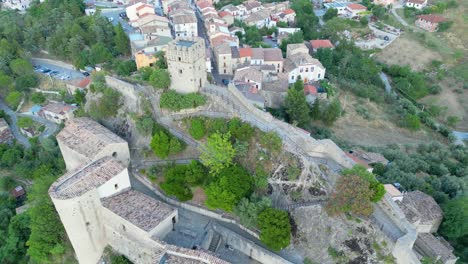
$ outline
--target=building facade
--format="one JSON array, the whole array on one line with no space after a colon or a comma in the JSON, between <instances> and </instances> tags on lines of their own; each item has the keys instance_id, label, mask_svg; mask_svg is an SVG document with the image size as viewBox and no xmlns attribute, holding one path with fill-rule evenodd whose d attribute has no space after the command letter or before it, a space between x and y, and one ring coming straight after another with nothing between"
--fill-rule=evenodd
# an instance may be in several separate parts
<instances>
[{"instance_id":1,"label":"building facade","mask_svg":"<svg viewBox=\"0 0 468 264\"><path fill-rule=\"evenodd\" d=\"M179 38L169 43L167 53L167 60L169 73L171 77L171 88L181 93L185 93L198 92L201 87L205 85L207 81L206 64L206 56L205 43L203 39L198 37L192 38Z\"/></svg>"}]
</instances>

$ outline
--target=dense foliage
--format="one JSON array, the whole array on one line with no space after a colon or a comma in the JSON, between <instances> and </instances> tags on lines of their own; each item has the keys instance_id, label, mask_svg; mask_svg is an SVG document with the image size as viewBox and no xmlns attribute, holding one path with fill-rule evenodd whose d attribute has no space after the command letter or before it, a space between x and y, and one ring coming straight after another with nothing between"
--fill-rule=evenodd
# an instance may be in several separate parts
<instances>
[{"instance_id":1,"label":"dense foliage","mask_svg":"<svg viewBox=\"0 0 468 264\"><path fill-rule=\"evenodd\" d=\"M173 90L165 91L161 96L160 103L161 108L169 109L174 111L178 111L183 109L194 108L206 104L206 98L202 95L198 93L180 94Z\"/></svg>"},{"instance_id":2,"label":"dense foliage","mask_svg":"<svg viewBox=\"0 0 468 264\"><path fill-rule=\"evenodd\" d=\"M301 28L305 39L309 40L312 39L316 39L317 35L317 30L319 26L319 19L315 14L313 10L312 2L307 0L292 0L291 3L291 8L295 11L296 15L296 23L297 27Z\"/></svg>"},{"instance_id":3,"label":"dense foliage","mask_svg":"<svg viewBox=\"0 0 468 264\"><path fill-rule=\"evenodd\" d=\"M90 88L91 92L95 91L94 92L98 95L97 99L90 101L89 109L88 112L91 117L97 120L101 120L112 117L116 116L117 112L122 104L120 92L109 87L107 87L105 83L98 82L94 82Z\"/></svg>"},{"instance_id":4,"label":"dense foliage","mask_svg":"<svg viewBox=\"0 0 468 264\"><path fill-rule=\"evenodd\" d=\"M190 135L195 139L199 140L200 139L204 136L206 131L205 130L204 120L200 118L193 118L190 122L190 126L189 131Z\"/></svg>"},{"instance_id":5,"label":"dense foliage","mask_svg":"<svg viewBox=\"0 0 468 264\"><path fill-rule=\"evenodd\" d=\"M260 229L260 240L273 250L278 251L286 247L290 244L291 229L291 225L289 221L289 217L287 212L271 208L267 208L262 212L258 216L258 225Z\"/></svg>"},{"instance_id":6,"label":"dense foliage","mask_svg":"<svg viewBox=\"0 0 468 264\"><path fill-rule=\"evenodd\" d=\"M242 225L246 227L251 228L258 226L258 215L267 208L271 207L272 205L271 199L267 197L260 197L254 194L249 198L251 199L246 198L242 198L234 210L234 212L239 218Z\"/></svg>"},{"instance_id":7,"label":"dense foliage","mask_svg":"<svg viewBox=\"0 0 468 264\"><path fill-rule=\"evenodd\" d=\"M393 83L396 89L413 99L419 99L429 94L429 88L426 82L422 73L414 72L411 70L409 66L403 66L393 65L389 67L384 69L393 79Z\"/></svg>"},{"instance_id":8,"label":"dense foliage","mask_svg":"<svg viewBox=\"0 0 468 264\"><path fill-rule=\"evenodd\" d=\"M200 159L203 164L210 169L210 172L214 174L218 173L222 170L232 165L232 162L236 154L235 149L234 149L230 140L231 135L229 132L225 134L215 132L208 137L206 144L203 145L201 149L202 155L201 153Z\"/></svg>"},{"instance_id":9,"label":"dense foliage","mask_svg":"<svg viewBox=\"0 0 468 264\"><path fill-rule=\"evenodd\" d=\"M367 181L369 183L369 187L372 191L372 195L371 200L372 202L376 202L380 201L383 197L385 193L385 190L383 184L382 184L376 179L375 175L370 172L368 172L366 168L364 166L360 165L355 165L353 168L349 169L344 169L342 172L343 177L345 177L351 175L356 175Z\"/></svg>"},{"instance_id":10,"label":"dense foliage","mask_svg":"<svg viewBox=\"0 0 468 264\"><path fill-rule=\"evenodd\" d=\"M150 145L155 155L160 158L163 159L167 158L170 154L175 154L181 152L185 148L185 144L164 129L159 129L154 132Z\"/></svg>"},{"instance_id":11,"label":"dense foliage","mask_svg":"<svg viewBox=\"0 0 468 264\"><path fill-rule=\"evenodd\" d=\"M226 167L219 171L219 177L209 185L206 189L207 200L205 202L208 207L214 209L221 209L230 213L243 197L245 197L251 193L253 184L253 179L245 169L236 165L230 167Z\"/></svg>"},{"instance_id":12,"label":"dense foliage","mask_svg":"<svg viewBox=\"0 0 468 264\"><path fill-rule=\"evenodd\" d=\"M185 201L190 200L193 196L192 192L190 188L194 186L203 185L205 178L206 172L203 166L199 163L193 160L190 164L184 165L177 165L173 166L166 171L164 177L164 182L161 183L160 186L165 192L166 194L177 197L181 201Z\"/></svg>"}]
</instances>

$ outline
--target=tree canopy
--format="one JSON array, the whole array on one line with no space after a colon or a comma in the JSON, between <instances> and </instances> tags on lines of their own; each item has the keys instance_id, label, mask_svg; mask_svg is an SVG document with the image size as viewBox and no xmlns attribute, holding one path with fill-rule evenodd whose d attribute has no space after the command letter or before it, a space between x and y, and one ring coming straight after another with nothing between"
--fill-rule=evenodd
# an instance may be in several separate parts
<instances>
[{"instance_id":1,"label":"tree canopy","mask_svg":"<svg viewBox=\"0 0 468 264\"><path fill-rule=\"evenodd\" d=\"M260 240L273 250L278 251L286 247L290 244L291 230L291 225L289 221L288 213L284 211L279 210L272 208L268 208L259 214L258 219L258 225L260 229Z\"/></svg>"},{"instance_id":2,"label":"tree canopy","mask_svg":"<svg viewBox=\"0 0 468 264\"><path fill-rule=\"evenodd\" d=\"M236 153L230 141L231 134L229 133L223 134L219 132L215 132L208 137L206 144L205 143L201 149L202 153L200 157L201 162L207 167L209 168L211 173L216 174L225 168L229 167L231 165Z\"/></svg>"}]
</instances>

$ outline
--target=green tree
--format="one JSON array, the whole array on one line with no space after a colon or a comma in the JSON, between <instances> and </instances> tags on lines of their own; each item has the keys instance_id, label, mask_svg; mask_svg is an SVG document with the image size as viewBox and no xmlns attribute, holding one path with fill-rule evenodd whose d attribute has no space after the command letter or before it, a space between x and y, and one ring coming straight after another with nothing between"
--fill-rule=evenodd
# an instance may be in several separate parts
<instances>
[{"instance_id":1,"label":"green tree","mask_svg":"<svg viewBox=\"0 0 468 264\"><path fill-rule=\"evenodd\" d=\"M284 103L284 107L286 108L286 112L289 116L290 122L295 123L300 126L304 126L306 124L310 121L309 108L303 89L295 89L302 84L302 80L298 79L294 85L294 87L289 89L286 97Z\"/></svg>"},{"instance_id":2,"label":"green tree","mask_svg":"<svg viewBox=\"0 0 468 264\"><path fill-rule=\"evenodd\" d=\"M36 104L43 104L46 100L45 95L44 97L43 93L37 92L33 93L32 93L31 97L31 101Z\"/></svg>"},{"instance_id":3,"label":"green tree","mask_svg":"<svg viewBox=\"0 0 468 264\"><path fill-rule=\"evenodd\" d=\"M326 211L332 216L334 216L343 213L349 213L361 216L368 216L372 214L373 210L371 199L373 195L373 191L370 189L370 185L368 181L357 175L344 175L338 179L335 189L326 205Z\"/></svg>"},{"instance_id":4,"label":"green tree","mask_svg":"<svg viewBox=\"0 0 468 264\"><path fill-rule=\"evenodd\" d=\"M122 104L121 99L121 94L117 91L107 87L104 87L104 90L102 92L103 95L97 100L91 102L89 112L90 116L95 119L99 120L115 116L117 112Z\"/></svg>"},{"instance_id":5,"label":"green tree","mask_svg":"<svg viewBox=\"0 0 468 264\"><path fill-rule=\"evenodd\" d=\"M26 74L28 75L23 75L16 78L15 85L15 89L19 91L25 91L29 89L30 88L37 86L39 82L37 76L33 74Z\"/></svg>"},{"instance_id":6,"label":"green tree","mask_svg":"<svg viewBox=\"0 0 468 264\"><path fill-rule=\"evenodd\" d=\"M122 255L113 255L110 257L111 263L112 264L131 264L133 263L124 256Z\"/></svg>"},{"instance_id":7,"label":"green tree","mask_svg":"<svg viewBox=\"0 0 468 264\"><path fill-rule=\"evenodd\" d=\"M341 105L338 99L335 99L330 103L323 109L321 114L322 116L322 120L326 125L330 126L340 117L341 113Z\"/></svg>"},{"instance_id":8,"label":"green tree","mask_svg":"<svg viewBox=\"0 0 468 264\"><path fill-rule=\"evenodd\" d=\"M323 17L324 21L327 21L333 18L338 16L338 10L334 8L328 8L326 12Z\"/></svg>"},{"instance_id":9,"label":"green tree","mask_svg":"<svg viewBox=\"0 0 468 264\"><path fill-rule=\"evenodd\" d=\"M372 194L371 200L372 202L376 202L380 201L383 197L385 193L385 189L383 185L376 178L374 174L368 171L367 170L364 166L360 165L356 165L349 169L344 169L342 172L343 176L356 175L360 177L369 182L369 187L372 191L373 195Z\"/></svg>"},{"instance_id":10,"label":"green tree","mask_svg":"<svg viewBox=\"0 0 468 264\"><path fill-rule=\"evenodd\" d=\"M287 45L290 44L294 44L303 43L304 41L304 37L302 31L298 31L289 35L286 39L282 40L280 47L283 52L283 54L285 54L287 50Z\"/></svg>"},{"instance_id":11,"label":"green tree","mask_svg":"<svg viewBox=\"0 0 468 264\"><path fill-rule=\"evenodd\" d=\"M94 65L111 61L113 57L112 55L106 46L102 43L97 43L92 46L90 51L89 58L89 62Z\"/></svg>"},{"instance_id":12,"label":"green tree","mask_svg":"<svg viewBox=\"0 0 468 264\"><path fill-rule=\"evenodd\" d=\"M155 55L155 56L157 59L155 66L160 69L167 69L167 62L166 58L165 53L164 51L158 51Z\"/></svg>"},{"instance_id":13,"label":"green tree","mask_svg":"<svg viewBox=\"0 0 468 264\"><path fill-rule=\"evenodd\" d=\"M228 126L228 130L232 136L232 137L238 141L242 141L246 142L250 140L254 133L254 129L247 123L242 122L239 118L234 118L229 121Z\"/></svg>"},{"instance_id":14,"label":"green tree","mask_svg":"<svg viewBox=\"0 0 468 264\"><path fill-rule=\"evenodd\" d=\"M4 73L5 72L0 71L0 88L9 88L13 83L13 78Z\"/></svg>"},{"instance_id":15,"label":"green tree","mask_svg":"<svg viewBox=\"0 0 468 264\"><path fill-rule=\"evenodd\" d=\"M442 205L442 207L444 214L444 218L440 228L439 232L446 237L452 240L460 238L464 236L468 235L468 197L464 196L449 201Z\"/></svg>"},{"instance_id":16,"label":"green tree","mask_svg":"<svg viewBox=\"0 0 468 264\"><path fill-rule=\"evenodd\" d=\"M271 208L268 208L259 214L258 219L258 225L260 229L260 240L266 245L273 250L278 251L286 247L290 244L291 230L291 226L289 220L288 213L284 211Z\"/></svg>"},{"instance_id":17,"label":"green tree","mask_svg":"<svg viewBox=\"0 0 468 264\"><path fill-rule=\"evenodd\" d=\"M321 118L320 105L320 100L317 98L314 102L314 103L311 109L310 115L313 120L319 120Z\"/></svg>"},{"instance_id":18,"label":"green tree","mask_svg":"<svg viewBox=\"0 0 468 264\"><path fill-rule=\"evenodd\" d=\"M160 89L165 89L169 87L171 82L171 80L169 74L166 70L162 69L155 69L149 78L149 83L154 87Z\"/></svg>"},{"instance_id":19,"label":"green tree","mask_svg":"<svg viewBox=\"0 0 468 264\"><path fill-rule=\"evenodd\" d=\"M173 90L165 91L161 96L160 101L160 107L176 111L178 111L182 109L195 108L202 105L206 103L206 98L202 95L198 93L180 94Z\"/></svg>"},{"instance_id":20,"label":"green tree","mask_svg":"<svg viewBox=\"0 0 468 264\"><path fill-rule=\"evenodd\" d=\"M15 111L21 101L22 95L22 93L17 91L13 91L9 93L5 99L6 103Z\"/></svg>"},{"instance_id":21,"label":"green tree","mask_svg":"<svg viewBox=\"0 0 468 264\"><path fill-rule=\"evenodd\" d=\"M244 168L234 165L234 166L223 168L219 173L219 177L208 186L205 191L207 196L205 203L210 209L220 209L231 212L240 200L250 194L253 183L253 179Z\"/></svg>"},{"instance_id":22,"label":"green tree","mask_svg":"<svg viewBox=\"0 0 468 264\"><path fill-rule=\"evenodd\" d=\"M239 218L242 225L248 228L253 228L257 226L258 215L267 208L271 207L272 203L270 198L266 197L259 197L255 195L251 195L253 196L249 199L243 197L235 209L234 212Z\"/></svg>"},{"instance_id":23,"label":"green tree","mask_svg":"<svg viewBox=\"0 0 468 264\"><path fill-rule=\"evenodd\" d=\"M30 62L24 59L20 58L19 58L10 62L10 67L12 71L15 75L20 76L27 75L33 73L33 67Z\"/></svg>"},{"instance_id":24,"label":"green tree","mask_svg":"<svg viewBox=\"0 0 468 264\"><path fill-rule=\"evenodd\" d=\"M155 123L153 119L150 115L144 115L146 116L141 116L137 118L135 122L137 130L144 135L149 135L152 133Z\"/></svg>"},{"instance_id":25,"label":"green tree","mask_svg":"<svg viewBox=\"0 0 468 264\"><path fill-rule=\"evenodd\" d=\"M387 10L386 9L385 7L379 5L375 5L372 9L372 14L379 19L383 19L386 15Z\"/></svg>"},{"instance_id":26,"label":"green tree","mask_svg":"<svg viewBox=\"0 0 468 264\"><path fill-rule=\"evenodd\" d=\"M115 39L115 48L118 53L123 55L126 56L130 54L130 43L129 39L122 26L119 22L114 28L115 36L114 41Z\"/></svg>"},{"instance_id":27,"label":"green tree","mask_svg":"<svg viewBox=\"0 0 468 264\"><path fill-rule=\"evenodd\" d=\"M117 74L121 76L130 76L133 72L137 71L137 69L136 64L134 60L125 60L127 61L116 60L116 63L114 63L115 67L114 67Z\"/></svg>"},{"instance_id":28,"label":"green tree","mask_svg":"<svg viewBox=\"0 0 468 264\"><path fill-rule=\"evenodd\" d=\"M28 248L27 252L31 259L32 260L37 263L49 263L53 251L57 246L61 246L63 242L63 238L65 234L63 226L51 200L48 194L49 187L56 178L49 175L44 175L36 180L28 196L28 200L34 205L28 211L31 221L31 234L27 243Z\"/></svg>"},{"instance_id":29,"label":"green tree","mask_svg":"<svg viewBox=\"0 0 468 264\"><path fill-rule=\"evenodd\" d=\"M170 153L170 141L169 137L164 131L160 130L160 131L154 134L152 139L150 145L153 151L156 156L163 159L167 158Z\"/></svg>"},{"instance_id":30,"label":"green tree","mask_svg":"<svg viewBox=\"0 0 468 264\"><path fill-rule=\"evenodd\" d=\"M20 214L14 216L10 219L3 246L0 246L0 263L26 263L26 250L27 252L26 242L30 235L30 218L28 214Z\"/></svg>"},{"instance_id":31,"label":"green tree","mask_svg":"<svg viewBox=\"0 0 468 264\"><path fill-rule=\"evenodd\" d=\"M305 39L315 39L317 35L316 30L319 26L319 21L318 17L314 14L312 3L307 0L292 0L291 3L291 7L296 13L296 25L302 30Z\"/></svg>"},{"instance_id":32,"label":"green tree","mask_svg":"<svg viewBox=\"0 0 468 264\"><path fill-rule=\"evenodd\" d=\"M189 132L191 136L195 139L200 140L205 135L206 131L205 132L205 127L203 119L199 118L194 118L190 120L190 127Z\"/></svg>"},{"instance_id":33,"label":"green tree","mask_svg":"<svg viewBox=\"0 0 468 264\"><path fill-rule=\"evenodd\" d=\"M209 168L211 173L216 174L220 172L223 169L230 166L235 155L235 150L230 141L231 136L229 132L225 134L215 132L209 136L206 143L202 145L200 160L205 166Z\"/></svg>"}]
</instances>

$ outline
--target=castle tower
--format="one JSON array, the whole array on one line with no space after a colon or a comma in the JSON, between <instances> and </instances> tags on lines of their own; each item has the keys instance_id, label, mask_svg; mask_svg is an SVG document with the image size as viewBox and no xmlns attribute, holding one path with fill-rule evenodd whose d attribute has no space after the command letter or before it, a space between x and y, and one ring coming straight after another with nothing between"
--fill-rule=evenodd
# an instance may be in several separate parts
<instances>
[{"instance_id":1,"label":"castle tower","mask_svg":"<svg viewBox=\"0 0 468 264\"><path fill-rule=\"evenodd\" d=\"M173 89L180 93L185 93L198 92L201 87L204 86L207 80L206 65L206 56L205 43L203 39L199 37L193 37L189 38L179 38L169 43L167 51L167 56L168 70L171 77L171 89Z\"/></svg>"}]
</instances>

